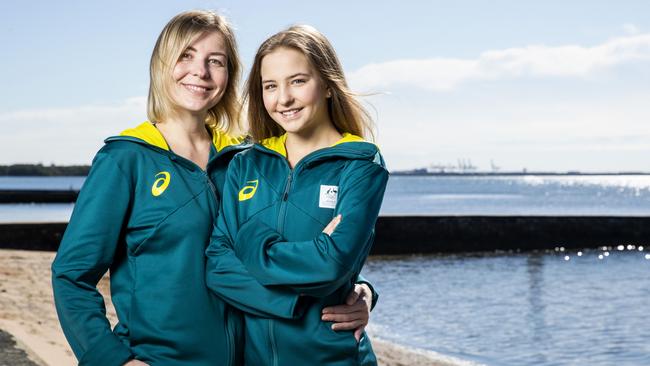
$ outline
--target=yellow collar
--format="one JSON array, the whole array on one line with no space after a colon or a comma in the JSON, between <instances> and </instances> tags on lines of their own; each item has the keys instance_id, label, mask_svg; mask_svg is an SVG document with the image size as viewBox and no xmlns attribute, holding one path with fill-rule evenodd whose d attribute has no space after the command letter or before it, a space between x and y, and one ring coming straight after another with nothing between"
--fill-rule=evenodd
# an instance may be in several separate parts
<instances>
[{"instance_id":1,"label":"yellow collar","mask_svg":"<svg viewBox=\"0 0 650 366\"><path fill-rule=\"evenodd\" d=\"M345 132L347 133L343 133L342 138L336 142L331 146L335 146L343 143L352 142L365 142L365 141L362 137L355 135Z\"/></svg>"},{"instance_id":2,"label":"yellow collar","mask_svg":"<svg viewBox=\"0 0 650 366\"><path fill-rule=\"evenodd\" d=\"M287 132L285 134L264 139L265 140L260 141L261 145L269 149L278 153L286 158L287 156L286 149L285 145L287 137ZM342 134L342 138L336 142L331 146L335 146L343 143L352 142L364 142L364 139L356 135L351 134L346 132Z\"/></svg>"},{"instance_id":3,"label":"yellow collar","mask_svg":"<svg viewBox=\"0 0 650 366\"><path fill-rule=\"evenodd\" d=\"M127 136L137 138L144 141L149 144L170 151L169 146L160 132L151 122L145 121L136 127L122 131L119 136ZM233 137L218 129L211 129L212 137L212 141L217 151L219 151L228 146L237 145L243 141L243 137Z\"/></svg>"}]
</instances>

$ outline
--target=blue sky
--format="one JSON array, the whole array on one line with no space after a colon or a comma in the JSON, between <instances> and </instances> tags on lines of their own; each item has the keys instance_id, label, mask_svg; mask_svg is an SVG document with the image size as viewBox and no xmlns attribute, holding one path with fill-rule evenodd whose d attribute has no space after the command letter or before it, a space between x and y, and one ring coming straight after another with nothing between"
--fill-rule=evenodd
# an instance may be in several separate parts
<instances>
[{"instance_id":1,"label":"blue sky","mask_svg":"<svg viewBox=\"0 0 650 366\"><path fill-rule=\"evenodd\" d=\"M293 23L309 23L324 32L335 46L354 90L378 94L365 98L377 120L380 146L391 169L405 169L436 164L455 164L458 159L469 159L480 168L488 169L492 160L504 170L650 171L650 3L646 1L458 1L453 3L438 1L405 2L354 1L302 2L286 1L144 1L138 2L38 1L0 3L0 39L3 49L0 96L1 164L32 162L64 164L89 163L104 138L145 119L149 55L162 26L179 11L195 8L216 9L229 17L235 26L246 71L258 45L268 36Z\"/></svg>"}]
</instances>

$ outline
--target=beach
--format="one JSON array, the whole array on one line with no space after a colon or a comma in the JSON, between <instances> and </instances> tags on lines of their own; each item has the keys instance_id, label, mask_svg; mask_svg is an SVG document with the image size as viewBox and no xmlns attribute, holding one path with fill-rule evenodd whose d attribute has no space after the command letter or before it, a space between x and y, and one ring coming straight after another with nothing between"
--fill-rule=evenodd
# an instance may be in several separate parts
<instances>
[{"instance_id":1,"label":"beach","mask_svg":"<svg viewBox=\"0 0 650 366\"><path fill-rule=\"evenodd\" d=\"M61 331L54 306L50 278L51 278L50 265L55 256L55 252L28 251L0 249L0 331L0 348L0 365L24 365L61 366L78 364ZM467 365L471 364L429 351L413 349L373 337L373 344L380 365L395 366L418 365L445 366ZM116 316L109 297L109 279L106 275L97 286L106 300L107 315L111 324L116 324Z\"/></svg>"}]
</instances>

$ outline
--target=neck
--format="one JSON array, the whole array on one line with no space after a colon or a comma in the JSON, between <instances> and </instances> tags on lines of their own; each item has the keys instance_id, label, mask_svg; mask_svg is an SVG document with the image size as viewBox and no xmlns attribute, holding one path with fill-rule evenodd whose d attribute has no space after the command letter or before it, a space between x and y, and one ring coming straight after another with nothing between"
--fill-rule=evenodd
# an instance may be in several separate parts
<instances>
[{"instance_id":1,"label":"neck","mask_svg":"<svg viewBox=\"0 0 650 366\"><path fill-rule=\"evenodd\" d=\"M184 145L195 146L204 142L212 139L205 126L204 119L193 115L172 115L164 120L156 124L156 126L170 145Z\"/></svg>"},{"instance_id":2,"label":"neck","mask_svg":"<svg viewBox=\"0 0 650 366\"><path fill-rule=\"evenodd\" d=\"M327 123L322 123L318 124L312 129L298 133L292 133L288 132L285 146L287 153L287 157L291 166L295 166L303 157L314 151L331 146L343 137L335 128L331 121L327 121Z\"/></svg>"},{"instance_id":3,"label":"neck","mask_svg":"<svg viewBox=\"0 0 650 366\"><path fill-rule=\"evenodd\" d=\"M193 118L181 118L176 115L168 118L161 122L156 124L156 126L165 139L170 149L176 154L194 162L199 167L204 170L207 168L210 152L210 147L212 144L212 139L208 131L205 126L203 119Z\"/></svg>"}]
</instances>

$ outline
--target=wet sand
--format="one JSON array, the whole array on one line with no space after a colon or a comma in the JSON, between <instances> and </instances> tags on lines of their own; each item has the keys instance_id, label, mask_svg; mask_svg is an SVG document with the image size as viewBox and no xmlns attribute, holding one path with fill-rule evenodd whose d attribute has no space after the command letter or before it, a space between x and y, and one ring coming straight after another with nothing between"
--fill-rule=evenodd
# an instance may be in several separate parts
<instances>
[{"instance_id":1,"label":"wet sand","mask_svg":"<svg viewBox=\"0 0 650 366\"><path fill-rule=\"evenodd\" d=\"M53 302L50 278L50 265L56 253L50 252L43 252L0 249L0 365L33 365L54 366L77 365L76 360L66 341L59 325ZM412 349L373 337L373 346L378 357L380 365L395 366L418 365L445 366L472 365L472 363L457 360L431 352ZM97 287L106 298L107 315L112 325L116 322L115 312L109 300L108 278L105 276Z\"/></svg>"}]
</instances>

